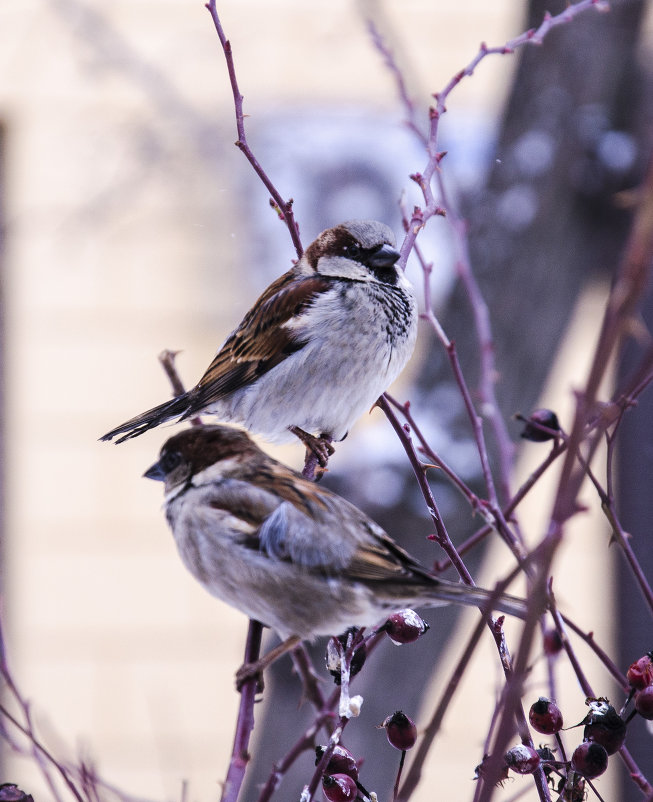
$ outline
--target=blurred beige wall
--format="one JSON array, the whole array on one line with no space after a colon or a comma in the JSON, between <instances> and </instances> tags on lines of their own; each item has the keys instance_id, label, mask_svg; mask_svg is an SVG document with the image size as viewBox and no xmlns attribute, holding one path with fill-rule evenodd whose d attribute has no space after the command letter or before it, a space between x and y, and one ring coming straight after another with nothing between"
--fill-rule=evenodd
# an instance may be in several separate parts
<instances>
[{"instance_id":1,"label":"blurred beige wall","mask_svg":"<svg viewBox=\"0 0 653 802\"><path fill-rule=\"evenodd\" d=\"M237 701L231 676L241 660L246 621L211 599L182 570L160 511L161 487L140 479L169 431L156 431L118 448L96 441L107 428L169 396L169 388L155 357L165 347L184 349L178 365L187 383L198 377L218 345L269 279L242 262L258 232L251 220L272 219L264 191L242 198L242 183L250 171L236 148L231 96L219 43L201 0L132 0L102 4L96 0L5 0L0 11L0 114L7 131L5 206L7 238L4 260L4 292L7 316L6 392L7 480L4 618L13 670L50 745L94 756L103 777L130 793L154 799L180 799L182 780L188 780L191 799L215 799L227 762ZM330 2L220 2L219 8L233 46L249 127L262 114L306 105L387 115L400 124L393 84L370 45L354 3ZM398 53L424 102L475 54L480 41L499 44L520 31L523 2L472 0L449 3L406 0L387 4L380 22ZM489 58L449 101L450 116L471 112L496 118L514 60ZM25 762L12 762L9 779L22 784L40 801L50 798ZM294 252L280 224L282 262L268 267L276 275L287 269ZM301 450L292 446L284 455L297 465ZM298 206L299 223L310 215Z\"/></svg>"}]
</instances>

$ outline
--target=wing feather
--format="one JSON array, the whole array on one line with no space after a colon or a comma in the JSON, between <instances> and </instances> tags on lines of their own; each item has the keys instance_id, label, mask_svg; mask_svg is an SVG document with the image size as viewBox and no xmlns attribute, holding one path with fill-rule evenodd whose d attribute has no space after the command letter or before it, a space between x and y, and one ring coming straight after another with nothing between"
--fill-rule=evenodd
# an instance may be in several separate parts
<instances>
[{"instance_id":1,"label":"wing feather","mask_svg":"<svg viewBox=\"0 0 653 802\"><path fill-rule=\"evenodd\" d=\"M191 405L185 417L191 416L209 402L247 385L277 365L307 344L300 328L285 325L292 321L320 295L331 287L331 280L316 274L299 279L294 271L289 271L271 285L247 314L238 328L228 337L191 394Z\"/></svg>"}]
</instances>

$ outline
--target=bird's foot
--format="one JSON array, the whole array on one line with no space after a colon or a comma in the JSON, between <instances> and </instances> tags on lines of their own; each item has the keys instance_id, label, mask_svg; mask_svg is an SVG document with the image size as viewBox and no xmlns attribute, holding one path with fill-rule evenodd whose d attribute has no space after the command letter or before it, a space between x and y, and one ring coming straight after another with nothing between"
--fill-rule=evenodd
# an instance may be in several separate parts
<instances>
[{"instance_id":1,"label":"bird's foot","mask_svg":"<svg viewBox=\"0 0 653 802\"><path fill-rule=\"evenodd\" d=\"M314 457L315 462L324 470L327 465L329 457L333 454L335 450L331 443L331 439L325 435L317 437L308 433L296 426L291 426L289 430L302 441L306 447L307 451L306 463L308 464L310 456Z\"/></svg>"},{"instance_id":2,"label":"bird's foot","mask_svg":"<svg viewBox=\"0 0 653 802\"><path fill-rule=\"evenodd\" d=\"M259 659L255 661L243 664L236 673L236 687L239 692L246 683L256 678L257 682L256 689L257 693L262 693L264 689L263 672L270 664L299 644L301 639L296 636L291 636Z\"/></svg>"},{"instance_id":3,"label":"bird's foot","mask_svg":"<svg viewBox=\"0 0 653 802\"><path fill-rule=\"evenodd\" d=\"M263 660L259 660L249 663L243 663L237 671L235 677L236 691L241 692L245 684L256 679L256 693L261 694L264 690L263 668L266 666L262 665Z\"/></svg>"}]
</instances>

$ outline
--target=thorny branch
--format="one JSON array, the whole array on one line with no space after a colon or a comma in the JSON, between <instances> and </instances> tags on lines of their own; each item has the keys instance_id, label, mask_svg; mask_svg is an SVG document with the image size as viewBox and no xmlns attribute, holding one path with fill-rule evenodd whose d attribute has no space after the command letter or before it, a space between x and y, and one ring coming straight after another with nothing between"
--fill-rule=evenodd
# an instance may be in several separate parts
<instances>
[{"instance_id":1,"label":"thorny branch","mask_svg":"<svg viewBox=\"0 0 653 802\"><path fill-rule=\"evenodd\" d=\"M244 125L243 98L238 85L230 41L226 37L217 10L215 0L209 0L206 6L213 20L224 54L233 95L238 138L235 144L243 153L267 189L273 199L274 205L280 217L285 223L287 227L298 257L302 257L303 249L300 238L299 229L294 216L292 198L285 201L254 155L248 143Z\"/></svg>"}]
</instances>

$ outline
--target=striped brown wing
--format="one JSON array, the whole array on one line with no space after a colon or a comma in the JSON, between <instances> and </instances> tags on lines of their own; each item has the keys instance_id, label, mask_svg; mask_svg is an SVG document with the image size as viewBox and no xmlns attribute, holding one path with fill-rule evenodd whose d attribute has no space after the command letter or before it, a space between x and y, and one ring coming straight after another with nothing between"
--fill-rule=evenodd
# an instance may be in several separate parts
<instances>
[{"instance_id":1,"label":"striped brown wing","mask_svg":"<svg viewBox=\"0 0 653 802\"><path fill-rule=\"evenodd\" d=\"M269 287L247 314L239 326L228 338L192 392L191 406L185 417L190 416L210 403L252 382L305 345L301 331L284 325L308 307L320 293L327 291L331 286L330 280L316 275L300 278L291 270L282 276Z\"/></svg>"},{"instance_id":2,"label":"striped brown wing","mask_svg":"<svg viewBox=\"0 0 653 802\"><path fill-rule=\"evenodd\" d=\"M430 581L431 577L423 566L380 529L375 526L378 530L369 540L359 546L346 570L347 578L353 581L370 582L387 582L391 581L421 584L425 581Z\"/></svg>"}]
</instances>

